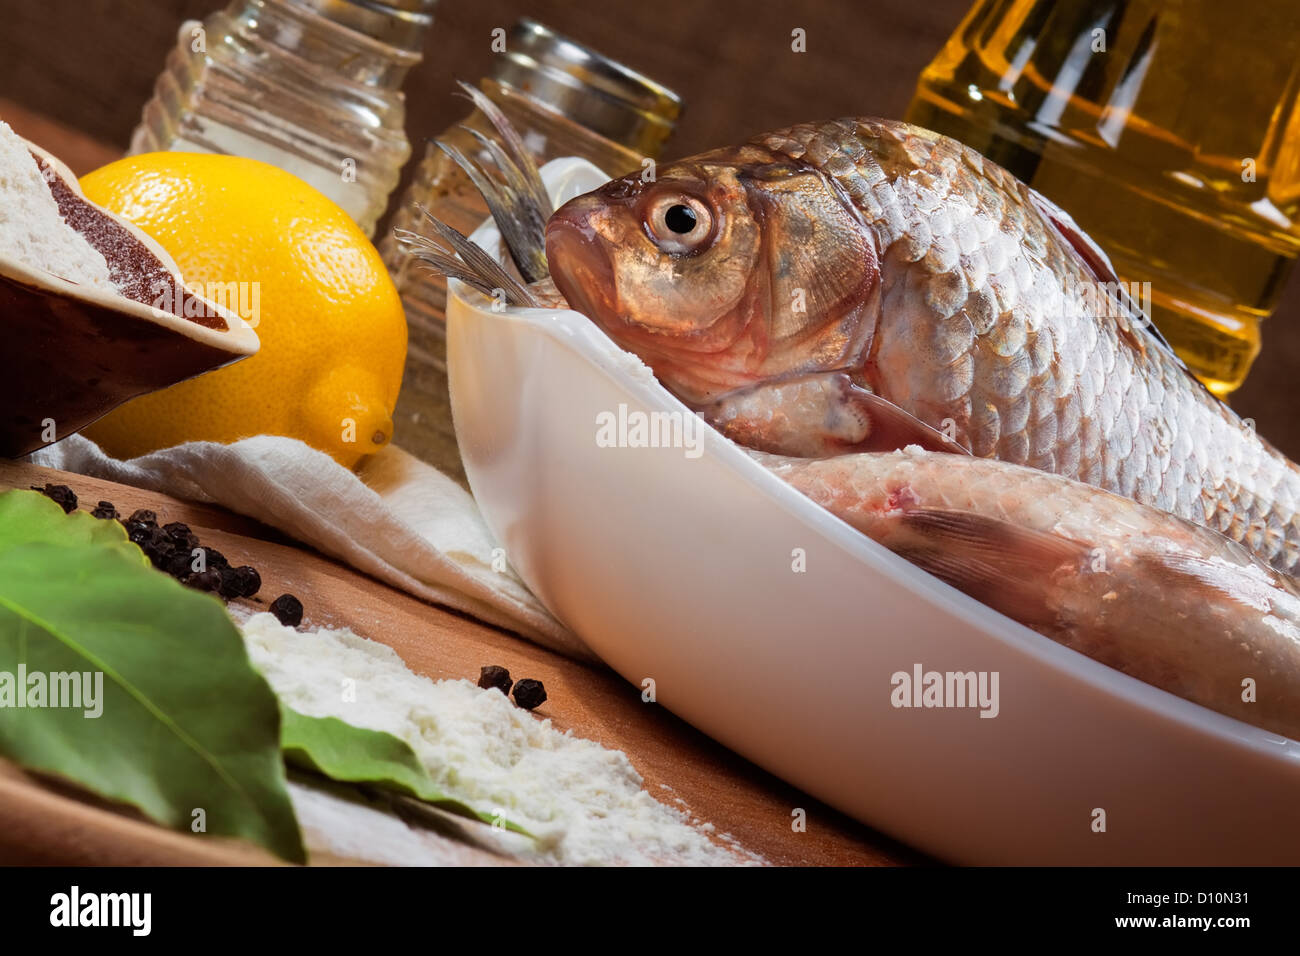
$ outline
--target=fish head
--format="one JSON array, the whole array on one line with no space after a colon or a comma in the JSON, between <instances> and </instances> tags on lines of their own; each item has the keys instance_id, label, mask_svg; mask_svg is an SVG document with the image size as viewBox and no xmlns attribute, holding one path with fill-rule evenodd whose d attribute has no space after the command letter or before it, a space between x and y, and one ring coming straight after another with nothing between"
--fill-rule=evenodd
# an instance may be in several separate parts
<instances>
[{"instance_id":1,"label":"fish head","mask_svg":"<svg viewBox=\"0 0 1300 956\"><path fill-rule=\"evenodd\" d=\"M845 199L821 172L754 144L716 151L661 167L654 177L632 174L565 203L546 224L546 249L551 275L570 305L593 320L620 346L641 356L666 386L688 403L708 401L728 392L792 374L846 367L868 348L878 309L879 264L873 239Z\"/></svg>"}]
</instances>

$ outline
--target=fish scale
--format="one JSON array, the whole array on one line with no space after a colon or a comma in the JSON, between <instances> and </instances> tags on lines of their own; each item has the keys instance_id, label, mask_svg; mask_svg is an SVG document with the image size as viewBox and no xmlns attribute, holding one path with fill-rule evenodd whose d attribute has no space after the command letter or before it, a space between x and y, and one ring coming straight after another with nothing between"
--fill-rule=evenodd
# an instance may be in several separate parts
<instances>
[{"instance_id":1,"label":"fish scale","mask_svg":"<svg viewBox=\"0 0 1300 956\"><path fill-rule=\"evenodd\" d=\"M1300 471L1197 383L1177 360L1147 334L1139 314L1097 318L1072 298L1046 299L1044 289L1096 282L1096 276L1032 202L1026 186L958 142L900 123L875 119L799 125L752 142L825 171L852 199L880 249L882 309L872 357L881 371L880 392L929 425L955 421L958 441L978 455L1054 470L1210 526L1248 544L1276 567L1294 573L1300 560ZM953 318L963 311L971 318L972 339L963 356L951 356ZM971 364L970 387L939 402L952 369L968 356ZM1152 424L1152 405L1170 432L1167 453L1142 435ZM1025 413L1042 394L1057 396L1050 417Z\"/></svg>"}]
</instances>

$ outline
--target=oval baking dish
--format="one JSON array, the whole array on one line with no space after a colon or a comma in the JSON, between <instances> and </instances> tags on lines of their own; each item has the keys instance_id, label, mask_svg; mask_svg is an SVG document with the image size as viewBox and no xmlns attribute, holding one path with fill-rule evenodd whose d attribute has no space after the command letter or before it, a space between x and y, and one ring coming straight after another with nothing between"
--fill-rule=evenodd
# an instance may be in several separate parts
<instances>
[{"instance_id":1,"label":"oval baking dish","mask_svg":"<svg viewBox=\"0 0 1300 956\"><path fill-rule=\"evenodd\" d=\"M1300 743L1193 704L1072 651L1010 620L896 556L810 501L710 428L686 447L613 447L597 439L601 419L692 415L642 364L576 311L501 308L452 280L448 304L448 353L452 405L465 468L484 517L520 576L551 610L630 683L707 734L827 804L945 860L970 864L1289 865L1300 859ZM899 707L890 677L919 670L987 675L996 703L979 707ZM562 201L606 181L592 166L558 159L543 171L552 195ZM473 235L486 250L500 244L490 223ZM793 807L775 809L771 826L790 826ZM806 808L808 828L816 826L816 806Z\"/></svg>"}]
</instances>

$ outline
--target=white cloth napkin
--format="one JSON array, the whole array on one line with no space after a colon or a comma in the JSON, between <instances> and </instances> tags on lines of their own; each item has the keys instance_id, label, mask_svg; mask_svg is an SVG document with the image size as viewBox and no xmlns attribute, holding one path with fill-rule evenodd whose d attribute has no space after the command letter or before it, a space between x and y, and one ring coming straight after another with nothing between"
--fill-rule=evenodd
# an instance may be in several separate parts
<instances>
[{"instance_id":1,"label":"white cloth napkin","mask_svg":"<svg viewBox=\"0 0 1300 956\"><path fill-rule=\"evenodd\" d=\"M471 495L445 475L393 445L366 459L356 474L298 440L264 435L226 445L207 442L186 443L126 461L112 459L86 437L74 435L29 456L34 464L124 483L188 499L213 502L256 519L358 569L418 597L459 610L570 656L594 660L593 652L546 610L513 571L493 569L494 541Z\"/></svg>"}]
</instances>

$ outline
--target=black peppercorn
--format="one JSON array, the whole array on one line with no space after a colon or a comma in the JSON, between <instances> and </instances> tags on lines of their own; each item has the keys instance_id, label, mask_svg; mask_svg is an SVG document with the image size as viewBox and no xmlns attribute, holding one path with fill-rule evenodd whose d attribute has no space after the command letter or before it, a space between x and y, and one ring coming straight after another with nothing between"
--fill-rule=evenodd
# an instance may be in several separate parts
<instances>
[{"instance_id":1,"label":"black peppercorn","mask_svg":"<svg viewBox=\"0 0 1300 956\"><path fill-rule=\"evenodd\" d=\"M91 512L92 516L98 519L111 520L116 520L120 518L120 514L115 507L112 502L101 500Z\"/></svg>"},{"instance_id":2,"label":"black peppercorn","mask_svg":"<svg viewBox=\"0 0 1300 956\"><path fill-rule=\"evenodd\" d=\"M297 627L302 621L304 610L301 601L293 595L286 593L275 599L269 606L270 611L282 625L290 627Z\"/></svg>"},{"instance_id":3,"label":"black peppercorn","mask_svg":"<svg viewBox=\"0 0 1300 956\"><path fill-rule=\"evenodd\" d=\"M162 530L168 535L172 543L178 548L193 549L199 545L199 539L186 524L179 522L172 522L163 526Z\"/></svg>"},{"instance_id":4,"label":"black peppercorn","mask_svg":"<svg viewBox=\"0 0 1300 956\"><path fill-rule=\"evenodd\" d=\"M514 699L516 704L523 709L530 710L534 709L547 700L547 694L541 681L530 679L522 679L514 684Z\"/></svg>"},{"instance_id":5,"label":"black peppercorn","mask_svg":"<svg viewBox=\"0 0 1300 956\"><path fill-rule=\"evenodd\" d=\"M226 567L221 569L221 582L220 593L225 598L250 597L257 593L261 586L260 574L250 566L239 567Z\"/></svg>"},{"instance_id":6,"label":"black peppercorn","mask_svg":"<svg viewBox=\"0 0 1300 956\"><path fill-rule=\"evenodd\" d=\"M152 548L145 551L146 555L154 566L160 570L170 574L169 565L174 552L170 550Z\"/></svg>"},{"instance_id":7,"label":"black peppercorn","mask_svg":"<svg viewBox=\"0 0 1300 956\"><path fill-rule=\"evenodd\" d=\"M147 553L170 553L175 547L169 536L162 529L155 526L146 526L144 533L144 542L142 546Z\"/></svg>"},{"instance_id":8,"label":"black peppercorn","mask_svg":"<svg viewBox=\"0 0 1300 956\"><path fill-rule=\"evenodd\" d=\"M242 566L235 570L240 575L241 587L240 596L246 598L254 596L260 589L262 583L259 572L251 566Z\"/></svg>"},{"instance_id":9,"label":"black peppercorn","mask_svg":"<svg viewBox=\"0 0 1300 956\"><path fill-rule=\"evenodd\" d=\"M496 688L508 697L513 683L507 668L495 665L489 665L481 667L478 686L485 689Z\"/></svg>"},{"instance_id":10,"label":"black peppercorn","mask_svg":"<svg viewBox=\"0 0 1300 956\"><path fill-rule=\"evenodd\" d=\"M130 523L139 523L153 526L157 526L157 516L154 511L147 509L136 509L127 520Z\"/></svg>"},{"instance_id":11,"label":"black peppercorn","mask_svg":"<svg viewBox=\"0 0 1300 956\"><path fill-rule=\"evenodd\" d=\"M190 554L186 551L176 550L167 555L164 563L161 567L170 575L182 581L192 573Z\"/></svg>"},{"instance_id":12,"label":"black peppercorn","mask_svg":"<svg viewBox=\"0 0 1300 956\"><path fill-rule=\"evenodd\" d=\"M183 580L185 584L198 590L211 592L219 590L221 582L220 571L210 568L204 571L192 574Z\"/></svg>"},{"instance_id":13,"label":"black peppercorn","mask_svg":"<svg viewBox=\"0 0 1300 956\"><path fill-rule=\"evenodd\" d=\"M60 506L66 513L70 513L77 508L77 498L74 492L66 485L47 483L43 488L36 486L31 486L32 490L37 490Z\"/></svg>"}]
</instances>

